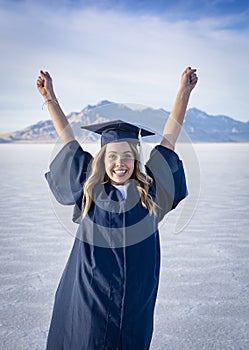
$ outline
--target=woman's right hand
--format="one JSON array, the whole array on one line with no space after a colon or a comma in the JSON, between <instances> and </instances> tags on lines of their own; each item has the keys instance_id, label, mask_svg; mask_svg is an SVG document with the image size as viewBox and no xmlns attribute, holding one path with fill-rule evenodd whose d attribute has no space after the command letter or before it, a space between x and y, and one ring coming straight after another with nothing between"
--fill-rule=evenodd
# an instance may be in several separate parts
<instances>
[{"instance_id":1,"label":"woman's right hand","mask_svg":"<svg viewBox=\"0 0 249 350\"><path fill-rule=\"evenodd\" d=\"M53 87L52 79L49 73L48 72L44 72L41 70L36 83L38 90L44 98L45 99L50 98L54 98L54 94Z\"/></svg>"}]
</instances>

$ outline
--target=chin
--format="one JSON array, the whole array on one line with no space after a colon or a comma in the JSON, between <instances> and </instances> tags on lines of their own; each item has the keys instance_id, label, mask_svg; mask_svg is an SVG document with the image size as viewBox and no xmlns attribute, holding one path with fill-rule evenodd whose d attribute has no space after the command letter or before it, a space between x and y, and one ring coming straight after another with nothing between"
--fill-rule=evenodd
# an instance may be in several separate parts
<instances>
[{"instance_id":1,"label":"chin","mask_svg":"<svg viewBox=\"0 0 249 350\"><path fill-rule=\"evenodd\" d=\"M112 184L120 185L124 185L128 183L130 179L131 178L121 179L116 179L110 178Z\"/></svg>"}]
</instances>

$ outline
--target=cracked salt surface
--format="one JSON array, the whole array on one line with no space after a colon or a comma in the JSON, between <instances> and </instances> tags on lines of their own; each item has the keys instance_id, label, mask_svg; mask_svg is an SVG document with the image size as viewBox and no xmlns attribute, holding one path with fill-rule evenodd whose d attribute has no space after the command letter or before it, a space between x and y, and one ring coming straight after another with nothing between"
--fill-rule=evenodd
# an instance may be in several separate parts
<instances>
[{"instance_id":1,"label":"cracked salt surface","mask_svg":"<svg viewBox=\"0 0 249 350\"><path fill-rule=\"evenodd\" d=\"M201 195L195 212L188 226L178 234L174 234L174 227L179 209L174 210L161 228L162 261L160 286L155 315L155 327L151 350L240 350L249 349L249 257L248 216L249 198L248 181L249 175L248 162L249 144L198 144L194 146L199 158L201 170ZM0 260L1 280L0 295L1 299L0 324L1 348L7 350L45 349L46 339L52 310L55 291L72 245L73 239L58 221L52 209L44 176L52 149L52 145L0 145L1 172L0 177L1 185L0 208L1 245Z\"/></svg>"}]
</instances>

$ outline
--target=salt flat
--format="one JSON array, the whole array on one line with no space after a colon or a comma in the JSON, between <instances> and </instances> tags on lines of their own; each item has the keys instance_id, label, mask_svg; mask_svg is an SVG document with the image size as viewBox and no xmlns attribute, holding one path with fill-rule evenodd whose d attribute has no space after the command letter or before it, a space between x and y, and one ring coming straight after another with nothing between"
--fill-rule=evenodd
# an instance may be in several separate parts
<instances>
[{"instance_id":1,"label":"salt flat","mask_svg":"<svg viewBox=\"0 0 249 350\"><path fill-rule=\"evenodd\" d=\"M182 209L188 202L184 203L170 214L161 228L162 264L160 286L155 317L155 329L151 349L188 350L230 350L249 349L249 239L248 232L249 192L248 187L249 171L248 166L249 144L197 144L193 146L199 162L200 174L200 196L196 204L196 209L189 222L180 232L176 233L175 229ZM1 243L0 262L1 280L0 293L1 297L0 322L1 348L7 350L44 349L52 310L54 294L73 242L73 238L68 232L68 226L60 222L54 212L44 177L53 147L49 145L11 145L0 145L1 174L0 219L0 235Z\"/></svg>"}]
</instances>

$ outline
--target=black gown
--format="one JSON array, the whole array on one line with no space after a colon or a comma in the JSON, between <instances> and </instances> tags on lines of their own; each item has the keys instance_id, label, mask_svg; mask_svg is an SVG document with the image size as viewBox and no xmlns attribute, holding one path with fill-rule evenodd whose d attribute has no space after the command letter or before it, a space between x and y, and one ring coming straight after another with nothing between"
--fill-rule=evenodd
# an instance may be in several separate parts
<instances>
[{"instance_id":1,"label":"black gown","mask_svg":"<svg viewBox=\"0 0 249 350\"><path fill-rule=\"evenodd\" d=\"M93 201L87 216L82 221L81 214L83 186L92 157L88 152L83 151L77 141L72 141L64 146L50 165L50 171L46 174L46 178L55 197L60 203L67 205L75 205L73 220L79 224L73 247L56 292L53 313L47 343L47 350L149 350L153 329L153 316L158 287L160 264L160 249L158 229L158 222L187 195L186 181L182 163L177 154L173 151L162 146L156 146L151 153L150 158L146 165L148 174L154 179L149 192L158 206L157 216L149 215L148 210L142 206L136 187L136 181L132 178L128 188L127 199L123 199L119 190L109 183L96 185L94 189Z\"/></svg>"}]
</instances>

